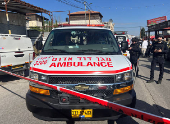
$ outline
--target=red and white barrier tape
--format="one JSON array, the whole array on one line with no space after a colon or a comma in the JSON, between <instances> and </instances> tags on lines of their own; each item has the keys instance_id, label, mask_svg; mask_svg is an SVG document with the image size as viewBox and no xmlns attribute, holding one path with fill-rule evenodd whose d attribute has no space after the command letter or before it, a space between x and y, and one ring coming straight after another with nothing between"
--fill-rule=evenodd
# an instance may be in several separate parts
<instances>
[{"instance_id":1,"label":"red and white barrier tape","mask_svg":"<svg viewBox=\"0 0 170 124\"><path fill-rule=\"evenodd\" d=\"M10 72L5 71L0 69L0 71L17 77L33 82L39 84L53 89L59 91L72 95L73 95L82 99L89 100L91 102L96 103L103 106L111 109L120 113L125 114L129 116L135 117L148 122L156 124L170 124L170 119L162 117L152 114L145 112L132 108L121 105L116 103L110 102L109 101L98 98L88 95L84 94L71 90L61 87L52 85L50 84L45 83L35 80L29 78L14 74Z\"/></svg>"}]
</instances>

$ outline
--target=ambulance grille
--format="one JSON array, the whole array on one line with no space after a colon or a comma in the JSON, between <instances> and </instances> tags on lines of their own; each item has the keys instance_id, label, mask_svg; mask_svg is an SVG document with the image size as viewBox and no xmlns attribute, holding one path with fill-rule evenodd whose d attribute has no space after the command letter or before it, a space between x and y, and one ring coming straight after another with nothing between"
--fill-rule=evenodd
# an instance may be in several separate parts
<instances>
[{"instance_id":1,"label":"ambulance grille","mask_svg":"<svg viewBox=\"0 0 170 124\"><path fill-rule=\"evenodd\" d=\"M73 77L63 77L65 76L61 77L56 77L50 76L49 79L48 83L51 84L76 84L80 83L93 84L100 84L98 83L103 84L107 84L114 83L114 76L106 76L102 77L104 76L99 77L93 76L95 77L90 77L86 76L82 77L75 77L77 76Z\"/></svg>"}]
</instances>

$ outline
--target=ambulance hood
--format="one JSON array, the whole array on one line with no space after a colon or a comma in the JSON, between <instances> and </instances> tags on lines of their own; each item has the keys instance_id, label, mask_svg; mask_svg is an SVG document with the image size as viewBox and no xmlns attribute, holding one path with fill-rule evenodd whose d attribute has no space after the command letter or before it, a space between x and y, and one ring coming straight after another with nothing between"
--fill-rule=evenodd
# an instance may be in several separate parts
<instances>
[{"instance_id":1,"label":"ambulance hood","mask_svg":"<svg viewBox=\"0 0 170 124\"><path fill-rule=\"evenodd\" d=\"M121 55L52 55L40 55L32 62L30 70L33 71L40 73L42 73L48 75L102 75L115 74L124 72L128 71L132 69L131 65L129 61L125 56Z\"/></svg>"}]
</instances>

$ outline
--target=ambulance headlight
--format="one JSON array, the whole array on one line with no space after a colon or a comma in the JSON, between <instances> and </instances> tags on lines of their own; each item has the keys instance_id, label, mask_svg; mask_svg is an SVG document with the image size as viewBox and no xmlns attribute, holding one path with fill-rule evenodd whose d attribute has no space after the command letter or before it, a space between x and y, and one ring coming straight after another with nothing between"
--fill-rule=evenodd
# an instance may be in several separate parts
<instances>
[{"instance_id":1,"label":"ambulance headlight","mask_svg":"<svg viewBox=\"0 0 170 124\"><path fill-rule=\"evenodd\" d=\"M30 72L30 78L36 80L38 80L39 75L36 73Z\"/></svg>"},{"instance_id":2,"label":"ambulance headlight","mask_svg":"<svg viewBox=\"0 0 170 124\"><path fill-rule=\"evenodd\" d=\"M47 75L40 74L32 72L30 72L30 78L34 80L38 80L43 82L47 82Z\"/></svg>"},{"instance_id":3,"label":"ambulance headlight","mask_svg":"<svg viewBox=\"0 0 170 124\"><path fill-rule=\"evenodd\" d=\"M116 82L121 82L128 81L132 80L132 71L128 72L126 72L121 74L117 74L116 77Z\"/></svg>"},{"instance_id":4,"label":"ambulance headlight","mask_svg":"<svg viewBox=\"0 0 170 124\"><path fill-rule=\"evenodd\" d=\"M46 82L47 82L47 75L39 74L39 81Z\"/></svg>"},{"instance_id":5,"label":"ambulance headlight","mask_svg":"<svg viewBox=\"0 0 170 124\"><path fill-rule=\"evenodd\" d=\"M132 72L128 72L124 73L124 81L128 81L132 80Z\"/></svg>"}]
</instances>

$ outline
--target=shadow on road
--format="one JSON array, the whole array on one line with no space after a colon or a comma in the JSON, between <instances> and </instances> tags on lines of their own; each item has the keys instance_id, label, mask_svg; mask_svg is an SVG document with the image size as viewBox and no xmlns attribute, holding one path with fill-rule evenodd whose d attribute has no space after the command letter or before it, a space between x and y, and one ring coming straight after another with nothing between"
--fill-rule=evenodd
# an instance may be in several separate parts
<instances>
[{"instance_id":1,"label":"shadow on road","mask_svg":"<svg viewBox=\"0 0 170 124\"><path fill-rule=\"evenodd\" d=\"M138 75L137 79L138 78L139 78L147 82L147 81L151 79L149 77L141 76L143 75ZM154 79L155 83L159 82L156 80L155 80Z\"/></svg>"},{"instance_id":2,"label":"shadow on road","mask_svg":"<svg viewBox=\"0 0 170 124\"><path fill-rule=\"evenodd\" d=\"M149 69L151 69L151 65L147 65L141 64L143 65L139 65L145 67ZM164 68L164 73L166 73L170 74L170 70ZM158 66L154 69L158 71L159 71L159 67Z\"/></svg>"},{"instance_id":3,"label":"shadow on road","mask_svg":"<svg viewBox=\"0 0 170 124\"><path fill-rule=\"evenodd\" d=\"M20 95L16 93L11 90L10 90L7 88L1 85L0 86L1 87L6 90L19 97L25 100L25 98Z\"/></svg>"},{"instance_id":4,"label":"shadow on road","mask_svg":"<svg viewBox=\"0 0 170 124\"><path fill-rule=\"evenodd\" d=\"M4 84L10 81L20 80L20 78L10 75L6 74L8 75L0 75L0 83ZM25 77L29 76L29 70L27 70L25 74Z\"/></svg>"},{"instance_id":5,"label":"shadow on road","mask_svg":"<svg viewBox=\"0 0 170 124\"><path fill-rule=\"evenodd\" d=\"M140 75L138 75L137 79L138 78L139 78L143 80L147 81L151 78Z\"/></svg>"},{"instance_id":6,"label":"shadow on road","mask_svg":"<svg viewBox=\"0 0 170 124\"><path fill-rule=\"evenodd\" d=\"M145 62L151 62L152 60L152 58L139 58L139 63L140 61Z\"/></svg>"},{"instance_id":7,"label":"shadow on road","mask_svg":"<svg viewBox=\"0 0 170 124\"><path fill-rule=\"evenodd\" d=\"M155 104L151 105L147 103L146 102L141 100L137 100L136 103L136 107L134 108L145 112L146 112L159 116L163 117L170 118L170 110L168 109L166 109L163 107ZM121 118L116 121L116 124L141 124L142 122L145 123L144 121L140 120L141 122L138 121L138 119L135 119L129 116L123 118Z\"/></svg>"}]
</instances>

